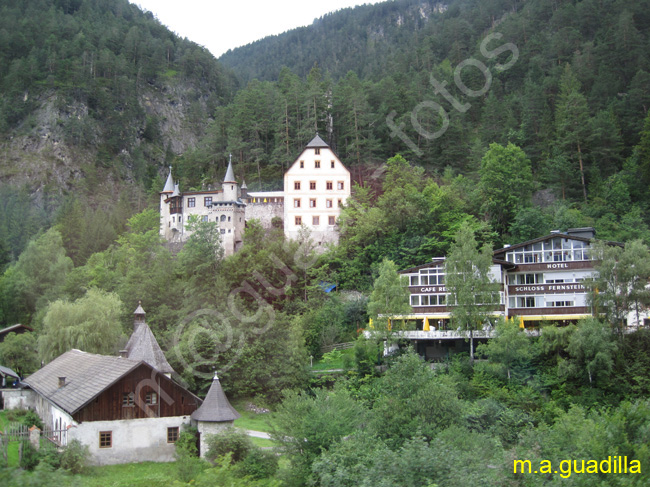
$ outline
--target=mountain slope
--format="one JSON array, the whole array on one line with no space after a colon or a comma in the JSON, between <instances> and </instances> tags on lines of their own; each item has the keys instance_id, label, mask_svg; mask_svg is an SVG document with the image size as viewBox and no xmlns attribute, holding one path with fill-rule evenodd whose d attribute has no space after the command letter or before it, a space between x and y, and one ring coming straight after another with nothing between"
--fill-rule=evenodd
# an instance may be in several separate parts
<instances>
[{"instance_id":1,"label":"mountain slope","mask_svg":"<svg viewBox=\"0 0 650 487\"><path fill-rule=\"evenodd\" d=\"M254 78L262 80L274 80L278 78L282 66L286 66L300 76L305 76L315 64L325 69L336 78L342 77L350 70L354 71L361 77L374 77L388 67L387 61L411 44L411 40L427 23L430 17L447 10L444 2L429 0L396 0L376 4L344 9L324 16L314 21L310 26L294 29L276 36L270 36L245 46L230 50L219 58L223 64L232 68L244 82Z\"/></svg>"},{"instance_id":2,"label":"mountain slope","mask_svg":"<svg viewBox=\"0 0 650 487\"><path fill-rule=\"evenodd\" d=\"M26 183L33 191L53 182L66 189L91 169L113 174L113 178L148 182L172 154L179 154L195 146L204 132L207 120L216 107L229 101L236 85L233 75L225 69L203 48L170 32L149 14L123 0L27 0L19 2L0 0L0 177L0 181L13 184Z\"/></svg>"}]
</instances>

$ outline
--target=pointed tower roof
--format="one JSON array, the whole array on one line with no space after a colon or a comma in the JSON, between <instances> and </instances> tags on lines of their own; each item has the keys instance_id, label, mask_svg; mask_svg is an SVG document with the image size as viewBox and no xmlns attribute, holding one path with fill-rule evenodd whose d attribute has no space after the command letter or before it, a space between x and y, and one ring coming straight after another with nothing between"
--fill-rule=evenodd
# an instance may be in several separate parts
<instances>
[{"instance_id":1,"label":"pointed tower roof","mask_svg":"<svg viewBox=\"0 0 650 487\"><path fill-rule=\"evenodd\" d=\"M176 197L180 196L179 185L180 184L176 184L175 183L173 192L171 196L172 197Z\"/></svg>"},{"instance_id":2,"label":"pointed tower roof","mask_svg":"<svg viewBox=\"0 0 650 487\"><path fill-rule=\"evenodd\" d=\"M248 189L246 184L244 179L241 187L241 189L245 190L243 189Z\"/></svg>"},{"instance_id":3,"label":"pointed tower roof","mask_svg":"<svg viewBox=\"0 0 650 487\"><path fill-rule=\"evenodd\" d=\"M191 418L196 421L219 422L233 421L237 419L241 416L230 404L222 388L216 372L211 385L211 386L203 403L198 409L191 414Z\"/></svg>"},{"instance_id":4,"label":"pointed tower roof","mask_svg":"<svg viewBox=\"0 0 650 487\"><path fill-rule=\"evenodd\" d=\"M174 190L174 184L172 176L171 166L170 165L170 170L164 188L162 192L164 193L169 192L173 192Z\"/></svg>"},{"instance_id":5,"label":"pointed tower roof","mask_svg":"<svg viewBox=\"0 0 650 487\"><path fill-rule=\"evenodd\" d=\"M231 153L227 170L225 177L223 181L225 183L236 183L234 173L232 166L232 155Z\"/></svg>"},{"instance_id":6,"label":"pointed tower roof","mask_svg":"<svg viewBox=\"0 0 650 487\"><path fill-rule=\"evenodd\" d=\"M307 144L306 148L329 148L329 145L320 137L318 133L317 133L315 137Z\"/></svg>"},{"instance_id":7,"label":"pointed tower roof","mask_svg":"<svg viewBox=\"0 0 650 487\"><path fill-rule=\"evenodd\" d=\"M144 320L145 312L140 304L134 313L135 317L135 323L134 330L125 348L128 359L138 361L142 360L162 373L174 373L175 371L167 361L164 354L151 330Z\"/></svg>"}]
</instances>

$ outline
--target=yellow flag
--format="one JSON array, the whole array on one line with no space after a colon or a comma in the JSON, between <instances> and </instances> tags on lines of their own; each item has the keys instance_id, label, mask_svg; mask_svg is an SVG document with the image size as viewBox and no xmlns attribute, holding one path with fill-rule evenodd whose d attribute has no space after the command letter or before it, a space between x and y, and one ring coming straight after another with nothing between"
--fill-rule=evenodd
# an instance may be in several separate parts
<instances>
[{"instance_id":1,"label":"yellow flag","mask_svg":"<svg viewBox=\"0 0 650 487\"><path fill-rule=\"evenodd\" d=\"M429 322L428 317L425 317L423 327L423 331L430 331L430 326Z\"/></svg>"},{"instance_id":2,"label":"yellow flag","mask_svg":"<svg viewBox=\"0 0 650 487\"><path fill-rule=\"evenodd\" d=\"M372 317L371 319L370 317L369 322L369 328L374 329Z\"/></svg>"},{"instance_id":3,"label":"yellow flag","mask_svg":"<svg viewBox=\"0 0 650 487\"><path fill-rule=\"evenodd\" d=\"M523 316L520 316L520 326L519 324L520 329L525 329L524 321Z\"/></svg>"}]
</instances>

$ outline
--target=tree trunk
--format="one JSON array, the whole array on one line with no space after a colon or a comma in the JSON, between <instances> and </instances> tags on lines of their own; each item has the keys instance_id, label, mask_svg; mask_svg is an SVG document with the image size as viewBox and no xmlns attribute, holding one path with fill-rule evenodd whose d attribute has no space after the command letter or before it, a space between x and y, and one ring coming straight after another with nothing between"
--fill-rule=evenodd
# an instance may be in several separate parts
<instances>
[{"instance_id":1,"label":"tree trunk","mask_svg":"<svg viewBox=\"0 0 650 487\"><path fill-rule=\"evenodd\" d=\"M581 175L581 179L583 191L584 201L587 202L587 195L586 188L584 171L582 155L580 143L578 141L577 145L579 161L580 171Z\"/></svg>"},{"instance_id":2,"label":"tree trunk","mask_svg":"<svg viewBox=\"0 0 650 487\"><path fill-rule=\"evenodd\" d=\"M473 331L474 330L470 329L470 364L473 364L474 360L474 354L473 335Z\"/></svg>"}]
</instances>

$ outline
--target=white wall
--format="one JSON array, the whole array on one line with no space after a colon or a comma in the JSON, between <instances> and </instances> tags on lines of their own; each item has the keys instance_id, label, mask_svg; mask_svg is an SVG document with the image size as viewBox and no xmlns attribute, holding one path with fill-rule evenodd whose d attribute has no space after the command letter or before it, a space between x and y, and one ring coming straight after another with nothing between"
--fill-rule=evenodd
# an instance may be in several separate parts
<instances>
[{"instance_id":1,"label":"white wall","mask_svg":"<svg viewBox=\"0 0 650 487\"><path fill-rule=\"evenodd\" d=\"M202 422L195 422L198 430L200 434L200 456L203 458L207 452L207 440L210 435L218 434L220 432L228 428L233 426L233 421L221 422Z\"/></svg>"},{"instance_id":2,"label":"white wall","mask_svg":"<svg viewBox=\"0 0 650 487\"><path fill-rule=\"evenodd\" d=\"M190 416L181 416L177 417L151 418L111 421L99 421L85 422L69 429L69 439L77 439L83 444L89 446L93 465L103 465L150 461L157 462L165 462L174 461L175 444L167 442L167 427L179 427L181 432L183 425L190 425ZM105 431L112 431L112 446L108 448L99 448L99 433Z\"/></svg>"},{"instance_id":3,"label":"white wall","mask_svg":"<svg viewBox=\"0 0 650 487\"><path fill-rule=\"evenodd\" d=\"M329 225L329 216L334 216L337 220L341 211L339 200L344 205L350 195L351 180L349 171L329 148L320 148L320 154L315 154L315 148L307 148L284 175L284 226L286 238L297 239L301 226L295 224L296 216L300 216L303 225L311 230L311 239L319 246L330 242L338 243L338 233L336 225ZM319 216L319 225L313 225L313 216ZM316 184L316 190L310 190L310 184L313 180ZM300 199L300 207L296 208L294 204L294 199ZM310 207L310 199L316 199L316 207ZM327 190L327 181L332 182L332 190ZM300 182L300 190L295 189L295 182ZM315 168L315 161L320 161L320 168ZM328 209L327 204L328 199L332 201L332 206ZM338 189L339 182L343 182L343 190ZM304 167L300 167L300 161L304 162ZM334 160L334 169L330 166Z\"/></svg>"},{"instance_id":4,"label":"white wall","mask_svg":"<svg viewBox=\"0 0 650 487\"><path fill-rule=\"evenodd\" d=\"M31 389L2 389L2 394L4 405L4 409L35 409L35 402L36 394Z\"/></svg>"}]
</instances>

